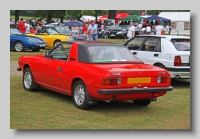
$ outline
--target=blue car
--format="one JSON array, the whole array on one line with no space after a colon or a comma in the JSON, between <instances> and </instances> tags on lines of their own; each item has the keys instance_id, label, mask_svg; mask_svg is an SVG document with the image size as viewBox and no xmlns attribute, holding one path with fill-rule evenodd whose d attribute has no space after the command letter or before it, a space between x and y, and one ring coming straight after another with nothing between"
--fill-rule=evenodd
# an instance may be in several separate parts
<instances>
[{"instance_id":1,"label":"blue car","mask_svg":"<svg viewBox=\"0 0 200 139\"><path fill-rule=\"evenodd\" d=\"M10 49L14 49L15 51L19 52L27 50L38 51L42 48L45 48L46 46L46 42L42 39L37 37L31 36L27 36L19 31L19 30L14 28L10 28Z\"/></svg>"}]
</instances>

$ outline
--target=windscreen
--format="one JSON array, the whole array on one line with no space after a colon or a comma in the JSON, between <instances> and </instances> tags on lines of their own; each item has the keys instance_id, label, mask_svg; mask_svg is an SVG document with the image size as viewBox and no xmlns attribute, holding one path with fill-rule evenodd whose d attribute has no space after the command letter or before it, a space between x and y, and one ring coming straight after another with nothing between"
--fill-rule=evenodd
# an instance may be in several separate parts
<instances>
[{"instance_id":1,"label":"windscreen","mask_svg":"<svg viewBox=\"0 0 200 139\"><path fill-rule=\"evenodd\" d=\"M171 41L176 49L176 50L181 51L190 51L190 39L171 39Z\"/></svg>"},{"instance_id":2,"label":"windscreen","mask_svg":"<svg viewBox=\"0 0 200 139\"><path fill-rule=\"evenodd\" d=\"M89 55L92 60L93 63L143 63L129 51L126 47L122 46L89 46L88 49Z\"/></svg>"}]
</instances>

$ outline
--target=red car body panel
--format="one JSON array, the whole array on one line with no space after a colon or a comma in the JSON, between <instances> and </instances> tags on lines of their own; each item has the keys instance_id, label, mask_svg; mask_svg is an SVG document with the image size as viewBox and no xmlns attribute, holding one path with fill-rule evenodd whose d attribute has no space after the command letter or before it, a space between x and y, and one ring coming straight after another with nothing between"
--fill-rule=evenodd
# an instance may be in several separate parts
<instances>
[{"instance_id":1,"label":"red car body panel","mask_svg":"<svg viewBox=\"0 0 200 139\"><path fill-rule=\"evenodd\" d=\"M170 74L165 70L157 67L142 63L134 64L95 64L79 62L78 59L78 44L90 43L88 42L77 42L72 45L69 53L68 60L58 60L44 57L46 55L24 56L20 57L18 62L19 66L23 71L26 66L29 66L32 72L34 80L36 83L45 88L64 94L72 96L73 85L73 81L77 79L81 79L85 84L87 88L89 95L93 98L99 100L107 100L111 98L114 94L104 94L98 93L98 89L122 89L135 88L133 87L139 88L143 88L147 85L149 88L164 87L169 87L171 83L157 83L158 72L163 72L165 73L159 76L165 76L170 77ZM115 101L122 100L148 99L159 97L165 95L167 91L161 91L159 92L143 92L127 93L115 94L116 98ZM121 73L120 78L122 78L122 83L119 85L102 85L102 79L106 77L113 78L118 78L111 73ZM135 77L151 77L151 83L143 83L127 84L128 78L132 78ZM62 71L58 71L58 67L62 67Z\"/></svg>"}]
</instances>

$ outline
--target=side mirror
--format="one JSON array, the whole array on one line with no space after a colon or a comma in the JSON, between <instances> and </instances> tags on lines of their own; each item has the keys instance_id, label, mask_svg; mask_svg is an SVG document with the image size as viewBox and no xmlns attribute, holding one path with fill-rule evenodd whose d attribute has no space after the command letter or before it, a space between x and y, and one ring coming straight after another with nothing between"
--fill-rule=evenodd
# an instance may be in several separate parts
<instances>
[{"instance_id":1,"label":"side mirror","mask_svg":"<svg viewBox=\"0 0 200 139\"><path fill-rule=\"evenodd\" d=\"M48 49L45 53L45 57L48 58L50 53L50 51Z\"/></svg>"}]
</instances>

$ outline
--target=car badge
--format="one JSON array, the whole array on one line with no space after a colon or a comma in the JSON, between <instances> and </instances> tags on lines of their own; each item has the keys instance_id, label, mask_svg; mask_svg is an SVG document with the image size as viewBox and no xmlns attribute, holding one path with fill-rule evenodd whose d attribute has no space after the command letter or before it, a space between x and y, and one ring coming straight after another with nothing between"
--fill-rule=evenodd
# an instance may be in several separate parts
<instances>
[{"instance_id":1,"label":"car badge","mask_svg":"<svg viewBox=\"0 0 200 139\"><path fill-rule=\"evenodd\" d=\"M165 72L158 72L158 74L165 74Z\"/></svg>"}]
</instances>

